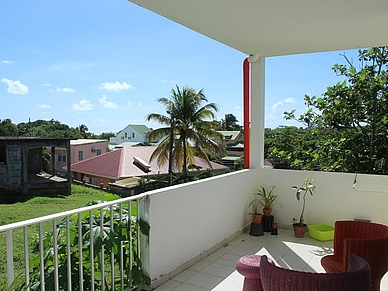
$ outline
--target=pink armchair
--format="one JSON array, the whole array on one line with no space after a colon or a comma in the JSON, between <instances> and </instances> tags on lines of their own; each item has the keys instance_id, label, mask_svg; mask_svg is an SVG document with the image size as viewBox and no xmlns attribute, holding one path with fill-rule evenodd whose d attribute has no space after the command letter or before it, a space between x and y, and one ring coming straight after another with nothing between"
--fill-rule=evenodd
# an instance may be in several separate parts
<instances>
[{"instance_id":1,"label":"pink armchair","mask_svg":"<svg viewBox=\"0 0 388 291\"><path fill-rule=\"evenodd\" d=\"M344 272L348 267L348 259L349 254L353 253L365 259L369 263L371 270L371 291L375 291L380 290L381 279L388 270L388 226L380 224L374 223L355 221L338 221L335 223L334 240L334 254L326 256L321 259L321 264L327 273L333 273Z\"/></svg>"},{"instance_id":2,"label":"pink armchair","mask_svg":"<svg viewBox=\"0 0 388 291\"><path fill-rule=\"evenodd\" d=\"M269 263L266 256L261 256L260 269L260 274L262 285L264 291L297 291L301 290L318 291L368 291L370 287L370 267L366 260L353 254L352 253L349 257L348 271L334 274L301 272L282 268Z\"/></svg>"}]
</instances>

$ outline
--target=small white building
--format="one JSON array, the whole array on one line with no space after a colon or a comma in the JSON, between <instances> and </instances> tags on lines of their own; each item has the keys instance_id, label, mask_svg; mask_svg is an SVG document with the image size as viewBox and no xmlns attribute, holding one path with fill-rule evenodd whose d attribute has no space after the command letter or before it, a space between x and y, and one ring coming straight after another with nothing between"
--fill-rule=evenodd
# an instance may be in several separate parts
<instances>
[{"instance_id":1,"label":"small white building","mask_svg":"<svg viewBox=\"0 0 388 291\"><path fill-rule=\"evenodd\" d=\"M109 140L109 144L114 145L123 144L121 143L127 142L131 142L146 143L147 141L147 133L151 131L151 129L144 125L136 125L130 124L123 129L124 130L119 131L115 137L111 137Z\"/></svg>"}]
</instances>

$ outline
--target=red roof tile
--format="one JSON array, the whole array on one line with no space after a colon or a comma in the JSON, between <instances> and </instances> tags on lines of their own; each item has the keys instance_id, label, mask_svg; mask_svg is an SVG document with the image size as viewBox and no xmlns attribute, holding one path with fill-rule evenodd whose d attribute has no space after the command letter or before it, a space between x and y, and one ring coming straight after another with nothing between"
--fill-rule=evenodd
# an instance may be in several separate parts
<instances>
[{"instance_id":1,"label":"red roof tile","mask_svg":"<svg viewBox=\"0 0 388 291\"><path fill-rule=\"evenodd\" d=\"M112 179L117 179L126 177L147 175L147 172L142 170L142 166L134 164L134 157L137 157L140 163L148 163L150 167L148 174L168 174L168 162L160 167L157 164L156 160L149 162L149 158L154 150L156 149L156 146L142 146L140 147L126 147L113 151L82 161L72 164L71 169L72 171L91 174L96 176L105 177ZM202 159L195 157L194 161L195 165L202 167L203 170L210 169L209 165ZM228 167L212 162L211 161L212 169L226 169Z\"/></svg>"}]
</instances>

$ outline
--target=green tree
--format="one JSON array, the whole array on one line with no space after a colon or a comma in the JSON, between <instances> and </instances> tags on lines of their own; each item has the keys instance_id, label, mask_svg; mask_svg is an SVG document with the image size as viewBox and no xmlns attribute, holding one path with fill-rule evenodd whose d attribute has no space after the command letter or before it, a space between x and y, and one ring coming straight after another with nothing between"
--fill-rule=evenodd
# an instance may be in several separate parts
<instances>
[{"instance_id":1,"label":"green tree","mask_svg":"<svg viewBox=\"0 0 388 291\"><path fill-rule=\"evenodd\" d=\"M306 168L315 169L314 159L311 157L316 149L316 138L310 128L298 128L294 126L281 126L274 129L265 128L264 151L264 157L270 160L274 167L274 168L293 169L301 170Z\"/></svg>"},{"instance_id":2,"label":"green tree","mask_svg":"<svg viewBox=\"0 0 388 291\"><path fill-rule=\"evenodd\" d=\"M88 133L87 133L89 129L88 128L86 125L82 124L81 125L80 124L78 128L77 126L77 128L81 134L84 139L88 138Z\"/></svg>"},{"instance_id":3,"label":"green tree","mask_svg":"<svg viewBox=\"0 0 388 291\"><path fill-rule=\"evenodd\" d=\"M388 53L388 47L375 47L375 48L359 50L358 59L360 65L358 69L344 54L345 65L334 64L333 71L345 80L327 88L326 92L320 97L305 95L305 102L308 107L307 112L298 117L294 116L295 111L285 112L286 119L294 119L302 122L313 129L314 134L317 138L316 148L313 154L314 164L319 170L383 174L387 174L388 168L386 157L388 150L388 77L387 73Z\"/></svg>"},{"instance_id":4,"label":"green tree","mask_svg":"<svg viewBox=\"0 0 388 291\"><path fill-rule=\"evenodd\" d=\"M229 131L238 131L242 129L242 128L239 124L238 126L238 121L236 117L232 114L225 114L225 119L221 119L221 126L222 130Z\"/></svg>"},{"instance_id":5,"label":"green tree","mask_svg":"<svg viewBox=\"0 0 388 291\"><path fill-rule=\"evenodd\" d=\"M149 133L149 140L161 140L161 142L149 159L152 160L157 159L158 164L161 165L169 161L170 151L172 156L171 164L174 164L178 169L182 169L183 176L188 176L188 164L192 164L194 160L194 155L203 158L210 165L206 150L214 153L221 154L224 150L223 146L214 140L222 141L222 135L215 130L215 123L212 121L215 117L215 112L219 110L215 103L208 103L204 105L202 104L208 101L204 94L202 89L197 92L194 89L187 87L180 88L177 86L171 90L171 98L158 98L157 101L165 106L167 115L152 113L145 117L147 121L155 121L165 126L154 130Z\"/></svg>"},{"instance_id":6,"label":"green tree","mask_svg":"<svg viewBox=\"0 0 388 291\"><path fill-rule=\"evenodd\" d=\"M18 132L18 129L16 125L12 123L12 120L10 119L9 119L0 120L0 136L17 136Z\"/></svg>"}]
</instances>

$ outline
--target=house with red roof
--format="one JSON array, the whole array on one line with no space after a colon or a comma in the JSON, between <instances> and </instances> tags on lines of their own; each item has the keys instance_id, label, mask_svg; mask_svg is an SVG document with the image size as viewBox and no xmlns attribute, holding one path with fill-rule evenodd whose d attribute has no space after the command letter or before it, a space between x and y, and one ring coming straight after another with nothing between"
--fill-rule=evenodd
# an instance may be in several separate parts
<instances>
[{"instance_id":1,"label":"house with red roof","mask_svg":"<svg viewBox=\"0 0 388 291\"><path fill-rule=\"evenodd\" d=\"M96 185L103 185L104 188L110 183L122 179L132 177L139 177L151 175L168 175L168 163L158 166L156 159L150 162L149 159L151 155L156 148L156 146L140 146L138 147L125 147L78 162L71 165L71 174L73 179ZM229 168L227 167L210 161L210 167L205 160L197 157L194 157L194 164L200 169L205 170L209 170L215 175L224 173ZM177 168L174 172L178 172Z\"/></svg>"}]
</instances>

